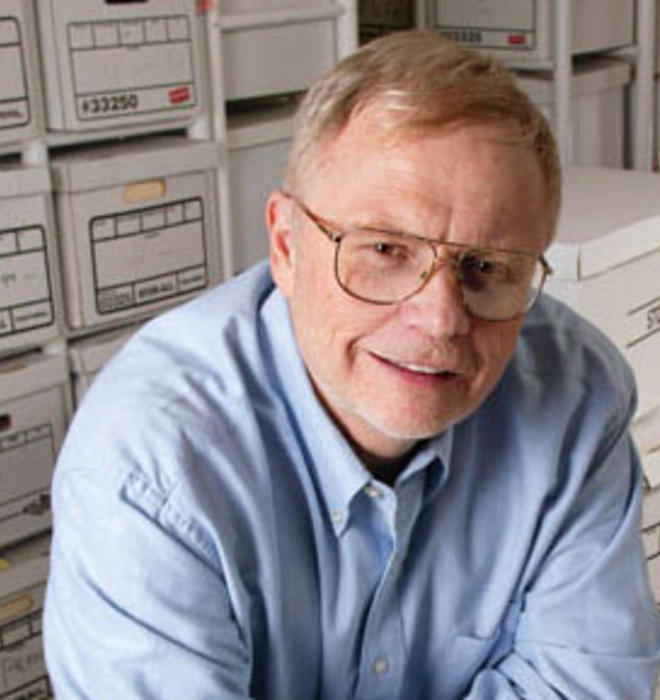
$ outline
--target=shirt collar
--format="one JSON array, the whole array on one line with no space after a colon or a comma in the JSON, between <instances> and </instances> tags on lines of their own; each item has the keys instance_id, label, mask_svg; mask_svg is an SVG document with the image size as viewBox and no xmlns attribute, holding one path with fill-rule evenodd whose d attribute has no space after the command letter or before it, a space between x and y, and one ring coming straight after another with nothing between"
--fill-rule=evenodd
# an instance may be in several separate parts
<instances>
[{"instance_id":1,"label":"shirt collar","mask_svg":"<svg viewBox=\"0 0 660 700\"><path fill-rule=\"evenodd\" d=\"M347 526L351 500L374 479L363 465L339 429L329 416L316 395L300 354L291 321L287 301L276 287L265 301L261 310L261 316L271 348L266 350L272 360L276 374L281 379L278 391L283 395L294 417L299 440L306 453L306 461L310 465L313 477L325 502L330 520L337 535L341 534ZM433 464L428 473L425 491L427 498L446 480L452 444L453 429L449 429L440 435L424 443L412 458L400 478L405 479Z\"/></svg>"}]
</instances>

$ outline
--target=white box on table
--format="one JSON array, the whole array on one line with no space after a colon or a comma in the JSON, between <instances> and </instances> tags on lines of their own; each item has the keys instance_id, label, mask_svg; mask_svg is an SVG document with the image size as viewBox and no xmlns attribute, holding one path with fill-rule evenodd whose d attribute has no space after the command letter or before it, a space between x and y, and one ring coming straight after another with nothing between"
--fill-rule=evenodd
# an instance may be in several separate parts
<instances>
[{"instance_id":1,"label":"white box on table","mask_svg":"<svg viewBox=\"0 0 660 700\"><path fill-rule=\"evenodd\" d=\"M45 531L50 527L51 519L49 492L53 466L63 438L70 413L70 388L68 364L64 355L48 356L38 353L29 353L0 362L0 522L0 548Z\"/></svg>"},{"instance_id":2,"label":"white box on table","mask_svg":"<svg viewBox=\"0 0 660 700\"><path fill-rule=\"evenodd\" d=\"M42 92L37 49L34 10L32 0L4 0L0 9L0 97L0 144L15 143L34 137L43 129L43 105L41 97Z\"/></svg>"},{"instance_id":3,"label":"white box on table","mask_svg":"<svg viewBox=\"0 0 660 700\"><path fill-rule=\"evenodd\" d=\"M181 302L220 281L220 240L217 219L217 170L220 160L220 149L215 143L170 136L85 148L52 159L56 207L61 242L68 325L73 329L125 324L128 319L143 318L175 303Z\"/></svg>"},{"instance_id":4,"label":"white box on table","mask_svg":"<svg viewBox=\"0 0 660 700\"><path fill-rule=\"evenodd\" d=\"M137 2L99 2L95 0L38 0L37 11L46 97L47 127L55 131L84 131L137 124L194 118L200 109L204 67L201 39L193 0L141 0Z\"/></svg>"},{"instance_id":5,"label":"white box on table","mask_svg":"<svg viewBox=\"0 0 660 700\"><path fill-rule=\"evenodd\" d=\"M517 63L535 63L552 61L554 57L554 39L556 27L555 9L556 3L552 0L430 0L435 26L444 34L496 54L505 60ZM578 54L615 48L632 44L634 39L635 4L633 0L573 0L570 4L571 19L572 53Z\"/></svg>"},{"instance_id":6,"label":"white box on table","mask_svg":"<svg viewBox=\"0 0 660 700\"><path fill-rule=\"evenodd\" d=\"M48 572L49 538L43 537L19 547L0 552L3 567L0 571L0 668L4 669L0 677L0 698L10 700L25 698L32 700L45 700L53 695L47 675L42 643L42 619L44 598Z\"/></svg>"},{"instance_id":7,"label":"white box on table","mask_svg":"<svg viewBox=\"0 0 660 700\"><path fill-rule=\"evenodd\" d=\"M563 201L556 240L548 250L547 258L554 271L547 281L546 290L584 315L601 328L622 351L635 371L639 394L638 416L660 404L660 274L660 174L603 168L569 167L564 169Z\"/></svg>"},{"instance_id":8,"label":"white box on table","mask_svg":"<svg viewBox=\"0 0 660 700\"><path fill-rule=\"evenodd\" d=\"M233 100L293 92L305 90L315 79L335 65L338 59L339 47L337 32L337 19L345 10L341 3L328 0L316 0L312 2L250 2L250 9L235 0L223 0L219 3L221 51L223 66L223 84L226 99Z\"/></svg>"},{"instance_id":9,"label":"white box on table","mask_svg":"<svg viewBox=\"0 0 660 700\"><path fill-rule=\"evenodd\" d=\"M268 256L269 240L265 222L265 204L270 191L281 185L284 171L293 133L293 114L296 104L290 103L271 109L238 114L228 119L228 173L230 197L232 246L235 273Z\"/></svg>"},{"instance_id":10,"label":"white box on table","mask_svg":"<svg viewBox=\"0 0 660 700\"><path fill-rule=\"evenodd\" d=\"M0 168L0 355L43 344L57 336L60 331L62 308L59 268L49 171L46 167L14 165Z\"/></svg>"},{"instance_id":11,"label":"white box on table","mask_svg":"<svg viewBox=\"0 0 660 700\"><path fill-rule=\"evenodd\" d=\"M631 81L631 67L628 62L611 58L600 58L576 64L571 81L571 137L573 145L573 163L577 165L605 166L623 168L626 138L626 87ZM517 76L517 83L539 108L553 126L555 122L555 100L553 75L549 72L542 73L520 72Z\"/></svg>"}]
</instances>

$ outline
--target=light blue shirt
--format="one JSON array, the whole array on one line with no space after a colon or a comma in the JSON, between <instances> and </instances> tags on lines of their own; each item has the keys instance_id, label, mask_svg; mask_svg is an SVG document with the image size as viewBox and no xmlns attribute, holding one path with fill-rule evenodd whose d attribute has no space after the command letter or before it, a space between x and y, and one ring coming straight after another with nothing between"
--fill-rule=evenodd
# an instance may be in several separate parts
<instances>
[{"instance_id":1,"label":"light blue shirt","mask_svg":"<svg viewBox=\"0 0 660 700\"><path fill-rule=\"evenodd\" d=\"M317 401L298 352L285 303L262 265L145 326L98 378L77 414L60 457L53 486L55 529L44 629L48 666L58 699L123 700L349 700L647 700L652 697L660 636L639 536L641 472L626 429L635 401L631 372L603 336L558 303L544 297L527 316L515 355L495 391L474 414L420 447L392 489L372 478Z\"/></svg>"}]
</instances>

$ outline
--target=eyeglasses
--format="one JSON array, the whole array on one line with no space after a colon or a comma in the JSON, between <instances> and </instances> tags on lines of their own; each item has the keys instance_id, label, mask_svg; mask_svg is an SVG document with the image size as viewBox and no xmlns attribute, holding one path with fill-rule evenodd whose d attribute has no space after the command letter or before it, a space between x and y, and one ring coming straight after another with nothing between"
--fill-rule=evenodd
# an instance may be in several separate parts
<instances>
[{"instance_id":1,"label":"eyeglasses","mask_svg":"<svg viewBox=\"0 0 660 700\"><path fill-rule=\"evenodd\" d=\"M543 256L520 251L435 241L416 235L369 229L356 229L344 230L315 214L295 196L284 192L330 241L336 245L334 266L337 282L344 291L353 297L372 304L391 305L405 301L422 289L436 270L445 264L453 267L460 289L463 306L476 318L492 321L511 320L529 310L540 294L546 277L553 271Z\"/></svg>"}]
</instances>

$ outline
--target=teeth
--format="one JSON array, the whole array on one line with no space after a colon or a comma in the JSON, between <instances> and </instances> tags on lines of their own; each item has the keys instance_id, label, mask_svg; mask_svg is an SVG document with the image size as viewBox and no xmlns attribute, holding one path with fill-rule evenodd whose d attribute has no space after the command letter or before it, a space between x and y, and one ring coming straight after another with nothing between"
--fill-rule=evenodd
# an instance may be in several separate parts
<instances>
[{"instance_id":1,"label":"teeth","mask_svg":"<svg viewBox=\"0 0 660 700\"><path fill-rule=\"evenodd\" d=\"M405 369L416 372L424 374L432 375L451 374L449 371L445 370L422 365L413 364L405 363L396 363Z\"/></svg>"}]
</instances>

